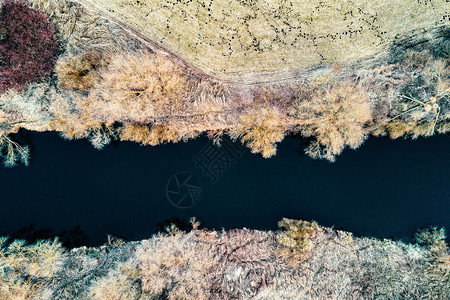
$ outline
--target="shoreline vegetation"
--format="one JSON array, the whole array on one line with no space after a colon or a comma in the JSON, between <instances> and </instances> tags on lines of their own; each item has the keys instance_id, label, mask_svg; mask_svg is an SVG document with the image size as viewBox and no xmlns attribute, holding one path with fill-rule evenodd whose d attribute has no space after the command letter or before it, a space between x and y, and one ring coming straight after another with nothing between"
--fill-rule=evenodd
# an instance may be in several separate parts
<instances>
[{"instance_id":1,"label":"shoreline vegetation","mask_svg":"<svg viewBox=\"0 0 450 300\"><path fill-rule=\"evenodd\" d=\"M445 231L441 228L431 227L417 232L414 243L406 243L399 241L355 237L350 233L320 226L314 221L283 219L278 224L280 229L276 231L263 231L240 229L216 231L199 228L200 223L192 217L190 231L182 231L173 225L167 227L165 233L159 233L146 240L129 242L109 236L106 244L101 247L64 249L58 240L39 241L27 246L23 240L10 241L6 238L0 238L0 299L7 299L250 299L446 299L450 291L450 252L445 240Z\"/></svg>"},{"instance_id":2,"label":"shoreline vegetation","mask_svg":"<svg viewBox=\"0 0 450 300\"><path fill-rule=\"evenodd\" d=\"M114 139L152 145L183 141L205 134L219 144L222 136L226 135L245 144L254 153L258 153L267 158L276 154L276 144L291 134L303 136L310 141L304 152L312 157L332 161L346 148L356 149L371 135L386 135L392 138L430 136L436 133L446 134L450 128L450 74L449 70L450 28L444 15L442 22L434 27L398 35L389 48L371 58L346 65L316 61L315 68L298 71L290 80L283 75L274 82L258 82L256 73L250 74L246 81L223 81L199 72L196 68L141 38L133 31L125 30L114 20L110 20L98 10L71 0L58 1L48 0L12 1L7 0L2 10L3 19L7 20L9 7L20 4L46 17L55 28L60 45L54 60L54 69L50 75L9 89L0 94L1 151L6 166L12 166L21 161L26 164L29 154L28 148L17 143L11 135L21 128L40 131L55 130L68 139L88 138L96 149L100 149ZM14 45L11 24L2 20L1 30L4 34L1 43ZM9 66L14 62L2 60L3 66Z\"/></svg>"}]
</instances>

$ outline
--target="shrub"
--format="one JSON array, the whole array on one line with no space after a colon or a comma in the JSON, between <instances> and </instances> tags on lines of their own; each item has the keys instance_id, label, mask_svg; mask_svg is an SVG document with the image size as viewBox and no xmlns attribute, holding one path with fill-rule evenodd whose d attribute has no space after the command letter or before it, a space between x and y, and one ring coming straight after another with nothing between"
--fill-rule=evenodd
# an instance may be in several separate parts
<instances>
[{"instance_id":1,"label":"shrub","mask_svg":"<svg viewBox=\"0 0 450 300\"><path fill-rule=\"evenodd\" d=\"M420 136L431 136L436 132L441 133L445 133L449 131L450 110L450 66L445 61L437 59L426 64L416 78L411 79L409 83L404 86L401 93L395 101L396 104L392 110L392 117L386 121L379 127L381 131L387 132L391 138L397 138L401 136L409 136L414 139Z\"/></svg>"},{"instance_id":2,"label":"shrub","mask_svg":"<svg viewBox=\"0 0 450 300\"><path fill-rule=\"evenodd\" d=\"M446 237L444 228L438 228L433 226L422 230L419 230L415 235L415 239L417 243L428 246L432 250L437 251L441 250L445 250L447 247L445 240Z\"/></svg>"},{"instance_id":3,"label":"shrub","mask_svg":"<svg viewBox=\"0 0 450 300\"><path fill-rule=\"evenodd\" d=\"M340 154L346 146L355 149L360 146L366 137L366 133L365 125L372 120L371 109L368 100L368 95L362 87L349 82L340 82L321 89L316 89L310 99L298 99L295 105L296 111L294 114L299 125L297 129L306 137L313 137L315 140L307 147L306 152L313 158L324 158L334 162L336 155Z\"/></svg>"},{"instance_id":4,"label":"shrub","mask_svg":"<svg viewBox=\"0 0 450 300\"><path fill-rule=\"evenodd\" d=\"M427 268L426 273L431 278L430 287L429 299L447 299L450 292L450 255L449 248L446 242L446 237L445 228L439 228L435 226L430 226L430 227L420 230L415 235L416 242L427 247L431 251L430 263L431 265Z\"/></svg>"},{"instance_id":5,"label":"shrub","mask_svg":"<svg viewBox=\"0 0 450 300\"><path fill-rule=\"evenodd\" d=\"M83 91L88 91L93 85L98 78L97 70L107 64L107 62L103 55L100 51L93 49L89 49L77 55L71 55L65 56L58 60L55 68L58 78L58 84L61 89L75 89Z\"/></svg>"},{"instance_id":6,"label":"shrub","mask_svg":"<svg viewBox=\"0 0 450 300\"><path fill-rule=\"evenodd\" d=\"M120 263L117 268L110 271L107 276L100 278L93 282L89 290L90 298L101 300L107 299L116 300L134 300L141 299L142 293L140 286L139 272L134 261L131 260L125 263Z\"/></svg>"},{"instance_id":7,"label":"shrub","mask_svg":"<svg viewBox=\"0 0 450 300\"><path fill-rule=\"evenodd\" d=\"M51 115L49 123L50 128L60 132L61 137L68 139L75 139L88 138L92 145L97 149L101 149L106 145L110 143L112 139L115 139L117 134L113 123L106 124L93 118L92 113L88 110L85 99L79 93L63 93L53 90L52 89L50 96L51 101L48 110Z\"/></svg>"},{"instance_id":8,"label":"shrub","mask_svg":"<svg viewBox=\"0 0 450 300\"><path fill-rule=\"evenodd\" d=\"M14 89L23 90L28 83L40 80L49 75L52 70L58 49L58 44L54 26L47 21L47 17L42 13L31 9L24 3L20 1L5 0L2 12L2 16L0 28L2 39L0 39L0 92L4 92L8 89Z\"/></svg>"},{"instance_id":9,"label":"shrub","mask_svg":"<svg viewBox=\"0 0 450 300\"><path fill-rule=\"evenodd\" d=\"M143 241L136 251L137 260L139 267L140 277L142 281L142 290L150 294L160 296L167 293L167 299L208 299L211 295L211 272L218 262L218 258L214 252L214 246L209 245L196 241L194 233L186 234L172 230L170 236L161 236L155 237L150 240ZM197 255L201 252L201 258Z\"/></svg>"},{"instance_id":10,"label":"shrub","mask_svg":"<svg viewBox=\"0 0 450 300\"><path fill-rule=\"evenodd\" d=\"M16 240L7 245L7 238L0 238L0 299L41 299L49 297L49 290L45 288L45 281L53 277L62 267L66 255L58 240L48 241L39 241L32 245L25 245L25 241L21 240Z\"/></svg>"},{"instance_id":11,"label":"shrub","mask_svg":"<svg viewBox=\"0 0 450 300\"><path fill-rule=\"evenodd\" d=\"M284 218L277 224L283 231L277 235L277 240L281 247L277 252L277 256L293 266L298 266L303 261L307 259L311 256L311 252L313 248L313 241L317 235L322 230L315 221L310 222L302 220L295 220Z\"/></svg>"},{"instance_id":12,"label":"shrub","mask_svg":"<svg viewBox=\"0 0 450 300\"><path fill-rule=\"evenodd\" d=\"M410 132L414 130L415 127L417 127L417 122L412 121L408 122L406 122L402 120L396 120L389 122L385 127L387 131L392 139L395 139L410 133Z\"/></svg>"},{"instance_id":13,"label":"shrub","mask_svg":"<svg viewBox=\"0 0 450 300\"><path fill-rule=\"evenodd\" d=\"M180 67L165 57L147 52L140 52L124 55L114 56L108 66L100 73L101 79L92 89L87 102L90 107L89 111L95 111L98 118L121 122L130 122L148 124L158 118L164 118L184 111L183 108L186 103L186 93L188 89L188 79Z\"/></svg>"},{"instance_id":14,"label":"shrub","mask_svg":"<svg viewBox=\"0 0 450 300\"><path fill-rule=\"evenodd\" d=\"M24 164L24 165L28 166L29 160L29 146L23 146L14 141L6 135L0 133L0 156L2 156L4 160L3 162L6 167L12 167L16 166L19 162Z\"/></svg>"},{"instance_id":15,"label":"shrub","mask_svg":"<svg viewBox=\"0 0 450 300\"><path fill-rule=\"evenodd\" d=\"M132 141L141 143L145 145L157 145L162 143L171 142L177 143L181 140L186 141L199 135L199 132L195 131L189 130L188 129L183 131L177 130L166 124L165 123L156 125L139 125L131 123L127 123L122 127L120 128L119 133L120 139L123 141Z\"/></svg>"},{"instance_id":16,"label":"shrub","mask_svg":"<svg viewBox=\"0 0 450 300\"><path fill-rule=\"evenodd\" d=\"M227 132L233 140L240 138L243 143L246 143L253 153L261 153L264 158L268 158L276 154L276 143L281 141L284 137L288 127L283 123L283 115L276 107L266 106L264 107L257 107L242 115L238 124Z\"/></svg>"},{"instance_id":17,"label":"shrub","mask_svg":"<svg viewBox=\"0 0 450 300\"><path fill-rule=\"evenodd\" d=\"M21 128L42 131L48 129L48 124L49 114L48 110L49 96L53 89L47 82L46 83L32 84L28 85L24 91L8 90L7 92L0 94L0 133L6 134L15 133Z\"/></svg>"}]
</instances>

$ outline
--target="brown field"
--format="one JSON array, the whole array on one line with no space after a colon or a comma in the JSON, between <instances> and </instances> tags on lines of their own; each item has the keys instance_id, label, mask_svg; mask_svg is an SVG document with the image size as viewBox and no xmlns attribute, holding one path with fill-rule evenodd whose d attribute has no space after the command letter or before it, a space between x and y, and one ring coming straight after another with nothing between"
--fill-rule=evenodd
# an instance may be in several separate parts
<instances>
[{"instance_id":1,"label":"brown field","mask_svg":"<svg viewBox=\"0 0 450 300\"><path fill-rule=\"evenodd\" d=\"M287 1L281 0L204 0L200 1L154 0L80 0L80 3L92 3L101 11L135 28L152 40L185 59L191 64L212 75L225 77L254 72L269 72L310 68L319 65L335 63L343 64L370 57L388 48L397 37L407 33L450 23L450 4L444 0L419 1L413 0L338 1L334 0Z\"/></svg>"}]
</instances>

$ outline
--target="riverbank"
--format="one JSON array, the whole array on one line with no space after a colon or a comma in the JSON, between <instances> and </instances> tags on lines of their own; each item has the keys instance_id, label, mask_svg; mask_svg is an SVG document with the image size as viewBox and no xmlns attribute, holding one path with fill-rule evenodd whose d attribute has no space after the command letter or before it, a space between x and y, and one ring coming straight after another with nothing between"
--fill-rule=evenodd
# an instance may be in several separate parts
<instances>
[{"instance_id":1,"label":"riverbank","mask_svg":"<svg viewBox=\"0 0 450 300\"><path fill-rule=\"evenodd\" d=\"M241 229L226 231L212 231L198 228L199 222L193 218L191 232L184 232L171 225L167 229L168 233L156 235L147 240L125 243L119 239L110 238L107 245L97 248L79 248L66 251L56 241L42 242L30 247L17 242L9 245L3 239L0 259L2 270L0 277L0 296L9 299L28 298L51 299L150 299L161 297L171 299L280 299L304 298L309 299L352 298L419 298L444 299L450 291L449 263L450 255L444 239L445 232L435 227L416 233L417 244L408 244L397 241L353 237L351 233L323 227L314 222L284 219L279 222L280 231L260 231Z\"/></svg>"},{"instance_id":2,"label":"riverbank","mask_svg":"<svg viewBox=\"0 0 450 300\"><path fill-rule=\"evenodd\" d=\"M41 83L24 86L23 91L11 90L1 95L3 156L7 165L27 161L28 150L7 136L22 128L41 131L52 130L60 132L63 137L71 139L85 138L90 140L95 147L100 149L113 140L133 141L146 145L153 145L190 140L205 133L218 144L224 136L241 141L254 152L267 158L276 155L277 144L290 134L300 134L311 139L304 149L310 157L332 161L346 148L356 149L371 135L387 135L393 138L408 136L414 138L446 133L450 129L449 74L449 27L445 24L401 34L391 42L391 47L370 58L346 64L320 64L313 68L293 71L269 81L266 75L251 74L242 82L222 81L203 73L178 57L165 52L127 26L123 26L97 11L68 0L56 3L48 0L33 0L31 6L44 12L55 26L62 50L56 61L54 73Z\"/></svg>"}]
</instances>

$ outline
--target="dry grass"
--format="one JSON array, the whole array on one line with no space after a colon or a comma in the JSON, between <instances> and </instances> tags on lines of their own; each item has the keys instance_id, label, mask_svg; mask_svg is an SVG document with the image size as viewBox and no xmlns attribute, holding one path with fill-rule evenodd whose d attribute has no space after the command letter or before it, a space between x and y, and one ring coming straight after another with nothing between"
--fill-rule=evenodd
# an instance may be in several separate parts
<instances>
[{"instance_id":1,"label":"dry grass","mask_svg":"<svg viewBox=\"0 0 450 300\"><path fill-rule=\"evenodd\" d=\"M261 72L308 68L320 64L347 63L373 55L388 48L398 35L448 22L448 4L445 0L423 1L408 0L382 1L318 1L277 1L273 0L255 1L222 0L206 1L145 0L138 1L118 0L82 0L93 4L101 10L138 29L145 35L176 53L192 64L209 73L228 75L255 72Z\"/></svg>"},{"instance_id":2,"label":"dry grass","mask_svg":"<svg viewBox=\"0 0 450 300\"><path fill-rule=\"evenodd\" d=\"M138 44L130 40L122 29L94 12L90 11L81 5L77 1L69 0L27 0L31 7L45 12L56 26L60 39L68 53L77 54L86 49L101 49L106 52L111 53L132 48L139 48Z\"/></svg>"},{"instance_id":3,"label":"dry grass","mask_svg":"<svg viewBox=\"0 0 450 300\"><path fill-rule=\"evenodd\" d=\"M189 237L182 234L177 234L167 237L155 238L148 241L144 241L137 250L137 258L143 290L153 295L161 295L163 292L168 291L167 297L170 299L208 299L211 295L211 270L217 263L218 257L214 252L211 245L210 249L204 245L196 242L188 244ZM196 259L198 253L202 253L202 260Z\"/></svg>"}]
</instances>

